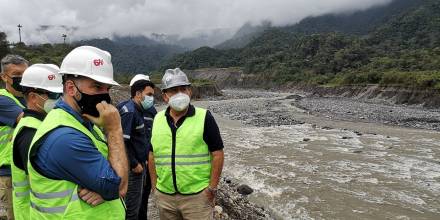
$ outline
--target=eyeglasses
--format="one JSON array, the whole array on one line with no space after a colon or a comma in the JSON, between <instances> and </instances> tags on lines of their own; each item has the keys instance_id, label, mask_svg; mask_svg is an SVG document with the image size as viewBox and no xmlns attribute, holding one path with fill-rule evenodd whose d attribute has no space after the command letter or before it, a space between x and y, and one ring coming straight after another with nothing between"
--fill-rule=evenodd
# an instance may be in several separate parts
<instances>
[{"instance_id":1,"label":"eyeglasses","mask_svg":"<svg viewBox=\"0 0 440 220\"><path fill-rule=\"evenodd\" d=\"M45 94L47 95L49 99L58 99L60 98L62 94L60 93L56 93L43 90L34 90L30 92L34 92L40 94Z\"/></svg>"}]
</instances>

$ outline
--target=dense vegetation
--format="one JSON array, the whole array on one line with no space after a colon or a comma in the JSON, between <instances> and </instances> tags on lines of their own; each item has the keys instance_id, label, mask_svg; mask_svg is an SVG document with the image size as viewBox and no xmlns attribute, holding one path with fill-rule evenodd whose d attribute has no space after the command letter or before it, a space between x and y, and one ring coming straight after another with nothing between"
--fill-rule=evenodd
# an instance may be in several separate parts
<instances>
[{"instance_id":1,"label":"dense vegetation","mask_svg":"<svg viewBox=\"0 0 440 220\"><path fill-rule=\"evenodd\" d=\"M9 53L9 51L8 42L6 38L6 34L4 32L0 32L0 58L4 57L5 55Z\"/></svg>"},{"instance_id":2,"label":"dense vegetation","mask_svg":"<svg viewBox=\"0 0 440 220\"><path fill-rule=\"evenodd\" d=\"M120 38L116 44L116 42L108 39L96 39L92 40L77 42L78 45L87 45L94 46L109 51L112 55L112 61L116 72L121 74L148 73L159 68L161 63L162 62L176 54L183 52L183 48L174 45L154 44L142 44L136 41L130 42L123 42ZM135 38L127 38L131 40Z\"/></svg>"},{"instance_id":3,"label":"dense vegetation","mask_svg":"<svg viewBox=\"0 0 440 220\"><path fill-rule=\"evenodd\" d=\"M242 68L245 73L256 73L264 74L281 83L289 82L336 85L347 84L396 84L409 86L432 87L440 88L440 34L440 2L436 0L425 0L419 2L417 7L410 7L373 29L366 35L352 35L344 33L330 32L326 29L320 33L310 34L294 31L284 28L271 28L267 30L260 36L241 49L221 50L209 48L201 48L192 52L176 56L163 66L163 68L179 66L184 69L192 69L214 67L226 67L237 66Z\"/></svg>"},{"instance_id":4,"label":"dense vegetation","mask_svg":"<svg viewBox=\"0 0 440 220\"><path fill-rule=\"evenodd\" d=\"M128 83L133 75L140 73L149 74L160 67L160 64L163 60L168 58L177 53L184 51L183 48L175 46L157 44L143 45L136 43L131 44L118 38L118 44L108 39L98 39L78 42L72 45L64 44L47 44L33 45L17 44L10 48L6 39L6 35L2 32L0 32L0 57L4 56L8 53L13 53L18 54L26 58L32 63L51 63L60 65L63 59L71 50L80 45L92 45L108 51L112 54L112 60L116 77L119 83Z\"/></svg>"}]
</instances>

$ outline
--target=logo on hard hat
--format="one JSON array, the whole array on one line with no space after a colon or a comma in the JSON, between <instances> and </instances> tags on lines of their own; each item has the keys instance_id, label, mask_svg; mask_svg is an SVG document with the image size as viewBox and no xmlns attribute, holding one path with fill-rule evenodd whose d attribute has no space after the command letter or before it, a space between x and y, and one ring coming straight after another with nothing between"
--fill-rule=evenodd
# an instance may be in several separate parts
<instances>
[{"instance_id":1,"label":"logo on hard hat","mask_svg":"<svg viewBox=\"0 0 440 220\"><path fill-rule=\"evenodd\" d=\"M48 75L48 79L50 80L54 80L56 78L54 74L50 75Z\"/></svg>"},{"instance_id":2,"label":"logo on hard hat","mask_svg":"<svg viewBox=\"0 0 440 220\"><path fill-rule=\"evenodd\" d=\"M167 76L165 80L166 82L170 82L172 80L172 76Z\"/></svg>"},{"instance_id":3,"label":"logo on hard hat","mask_svg":"<svg viewBox=\"0 0 440 220\"><path fill-rule=\"evenodd\" d=\"M97 59L93 60L94 65L96 66L100 66L104 65L104 63L103 59Z\"/></svg>"}]
</instances>

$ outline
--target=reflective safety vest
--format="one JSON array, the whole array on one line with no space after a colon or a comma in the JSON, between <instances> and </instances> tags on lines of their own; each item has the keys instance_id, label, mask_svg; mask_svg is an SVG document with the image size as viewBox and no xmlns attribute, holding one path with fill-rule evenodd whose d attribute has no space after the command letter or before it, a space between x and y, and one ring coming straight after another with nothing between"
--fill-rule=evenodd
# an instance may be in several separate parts
<instances>
[{"instance_id":1,"label":"reflective safety vest","mask_svg":"<svg viewBox=\"0 0 440 220\"><path fill-rule=\"evenodd\" d=\"M33 166L31 158L34 156L40 141L47 134L53 130L60 127L70 127L79 131L86 135L103 156L107 158L108 152L108 147L102 132L97 126L93 126L93 131L89 130L83 125L72 115L61 109L53 109L46 117L38 129L32 141L30 151L29 149L28 170L31 190L30 199L31 204L30 215L30 219L99 219L108 220L125 218L125 209L122 200L118 199L105 202L95 207L90 206L90 205L78 198L78 185L72 182L64 180L58 180L50 179L37 172Z\"/></svg>"},{"instance_id":2,"label":"reflective safety vest","mask_svg":"<svg viewBox=\"0 0 440 220\"><path fill-rule=\"evenodd\" d=\"M28 177L24 170L21 169L16 166L13 157L14 153L12 149L11 160L12 181L13 189L13 204L14 218L17 220L26 220L30 219L29 213L30 205L30 201L29 197L30 191ZM11 142L12 147L18 133L25 127L33 128L36 129L40 126L41 122L39 119L30 116L26 116L21 119L17 125L14 131L13 137ZM22 147L21 145L17 147Z\"/></svg>"},{"instance_id":3,"label":"reflective safety vest","mask_svg":"<svg viewBox=\"0 0 440 220\"><path fill-rule=\"evenodd\" d=\"M152 143L157 176L156 188L163 193L172 194L176 193L185 194L194 194L199 192L208 187L210 181L211 165L211 156L207 145L203 139L204 126L205 122L206 110L199 108L195 108L195 115L190 117L186 117L183 123L174 134L167 121L164 111L159 112L156 116L153 123L151 144Z\"/></svg>"},{"instance_id":4,"label":"reflective safety vest","mask_svg":"<svg viewBox=\"0 0 440 220\"><path fill-rule=\"evenodd\" d=\"M11 127L6 125L0 125L0 167L4 165L10 165L11 163L11 156L12 148L11 141L13 133L14 128ZM24 108L25 108L13 95L6 90L4 89L0 89L0 96L5 96L13 100L19 107Z\"/></svg>"}]
</instances>

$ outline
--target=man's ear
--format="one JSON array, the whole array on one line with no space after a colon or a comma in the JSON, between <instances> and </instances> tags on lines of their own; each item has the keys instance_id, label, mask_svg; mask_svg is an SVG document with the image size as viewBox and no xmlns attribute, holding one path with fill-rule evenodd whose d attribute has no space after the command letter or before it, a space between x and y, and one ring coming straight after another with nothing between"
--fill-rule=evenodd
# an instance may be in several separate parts
<instances>
[{"instance_id":1,"label":"man's ear","mask_svg":"<svg viewBox=\"0 0 440 220\"><path fill-rule=\"evenodd\" d=\"M169 99L164 91L163 93L162 91L162 98L165 103L168 103Z\"/></svg>"},{"instance_id":2,"label":"man's ear","mask_svg":"<svg viewBox=\"0 0 440 220\"><path fill-rule=\"evenodd\" d=\"M0 76L2 80L2 82L3 80L6 84L7 80L5 73L1 72L3 73L0 73Z\"/></svg>"},{"instance_id":3,"label":"man's ear","mask_svg":"<svg viewBox=\"0 0 440 220\"><path fill-rule=\"evenodd\" d=\"M188 89L189 93L190 94L188 94L191 99L192 97L192 89L190 86Z\"/></svg>"},{"instance_id":4,"label":"man's ear","mask_svg":"<svg viewBox=\"0 0 440 220\"><path fill-rule=\"evenodd\" d=\"M26 97L26 101L29 105L29 103L35 104L36 97L36 93L32 92L30 92L26 95L23 96Z\"/></svg>"},{"instance_id":5,"label":"man's ear","mask_svg":"<svg viewBox=\"0 0 440 220\"><path fill-rule=\"evenodd\" d=\"M75 96L77 88L76 90L76 88L73 81L71 80L67 80L65 83L65 91L68 96Z\"/></svg>"}]
</instances>

